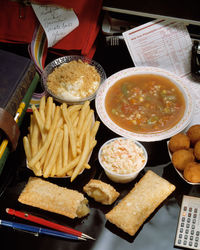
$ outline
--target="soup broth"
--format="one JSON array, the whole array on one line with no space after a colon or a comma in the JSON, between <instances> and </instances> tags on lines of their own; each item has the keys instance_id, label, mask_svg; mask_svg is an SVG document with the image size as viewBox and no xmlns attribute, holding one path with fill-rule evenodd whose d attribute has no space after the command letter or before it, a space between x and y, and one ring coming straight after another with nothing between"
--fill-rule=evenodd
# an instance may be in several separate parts
<instances>
[{"instance_id":1,"label":"soup broth","mask_svg":"<svg viewBox=\"0 0 200 250\"><path fill-rule=\"evenodd\" d=\"M150 74L141 74L123 78L118 81L109 89L105 99L105 106L108 114L112 121L122 128L137 133L155 133L161 131L167 130L177 124L183 116L185 109L185 101L183 95L176 85L167 78L161 76Z\"/></svg>"}]
</instances>

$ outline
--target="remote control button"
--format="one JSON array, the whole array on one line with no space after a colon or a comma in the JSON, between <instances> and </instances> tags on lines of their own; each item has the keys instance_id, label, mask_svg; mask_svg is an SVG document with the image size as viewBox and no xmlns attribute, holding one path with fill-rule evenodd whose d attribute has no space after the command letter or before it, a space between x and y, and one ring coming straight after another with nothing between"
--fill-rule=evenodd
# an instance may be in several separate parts
<instances>
[{"instance_id":1,"label":"remote control button","mask_svg":"<svg viewBox=\"0 0 200 250\"><path fill-rule=\"evenodd\" d=\"M193 229L195 229L195 225L193 223L191 227Z\"/></svg>"},{"instance_id":2,"label":"remote control button","mask_svg":"<svg viewBox=\"0 0 200 250\"><path fill-rule=\"evenodd\" d=\"M187 241L185 239L183 243L185 245L187 245Z\"/></svg>"},{"instance_id":3,"label":"remote control button","mask_svg":"<svg viewBox=\"0 0 200 250\"><path fill-rule=\"evenodd\" d=\"M178 242L179 246L180 245L182 241L179 239Z\"/></svg>"},{"instance_id":4,"label":"remote control button","mask_svg":"<svg viewBox=\"0 0 200 250\"><path fill-rule=\"evenodd\" d=\"M181 240L183 235L181 233L180 235L179 233L179 237Z\"/></svg>"},{"instance_id":5,"label":"remote control button","mask_svg":"<svg viewBox=\"0 0 200 250\"><path fill-rule=\"evenodd\" d=\"M182 217L182 222L185 222L185 217Z\"/></svg>"},{"instance_id":6,"label":"remote control button","mask_svg":"<svg viewBox=\"0 0 200 250\"><path fill-rule=\"evenodd\" d=\"M197 208L196 209L195 207L194 212L197 213Z\"/></svg>"},{"instance_id":7,"label":"remote control button","mask_svg":"<svg viewBox=\"0 0 200 250\"><path fill-rule=\"evenodd\" d=\"M197 216L196 212L194 215L193 213L193 218L196 218Z\"/></svg>"},{"instance_id":8,"label":"remote control button","mask_svg":"<svg viewBox=\"0 0 200 250\"><path fill-rule=\"evenodd\" d=\"M191 213L188 213L188 217L191 217Z\"/></svg>"},{"instance_id":9,"label":"remote control button","mask_svg":"<svg viewBox=\"0 0 200 250\"><path fill-rule=\"evenodd\" d=\"M189 211L192 212L192 207L191 208L190 206Z\"/></svg>"},{"instance_id":10,"label":"remote control button","mask_svg":"<svg viewBox=\"0 0 200 250\"><path fill-rule=\"evenodd\" d=\"M192 242L190 240L189 244L190 248L192 246Z\"/></svg>"},{"instance_id":11,"label":"remote control button","mask_svg":"<svg viewBox=\"0 0 200 250\"><path fill-rule=\"evenodd\" d=\"M196 231L196 236L199 236L200 234L200 232L198 231Z\"/></svg>"},{"instance_id":12,"label":"remote control button","mask_svg":"<svg viewBox=\"0 0 200 250\"><path fill-rule=\"evenodd\" d=\"M185 205L183 209L185 211L187 211L187 207Z\"/></svg>"},{"instance_id":13,"label":"remote control button","mask_svg":"<svg viewBox=\"0 0 200 250\"><path fill-rule=\"evenodd\" d=\"M195 237L195 241L199 241L199 237Z\"/></svg>"},{"instance_id":14,"label":"remote control button","mask_svg":"<svg viewBox=\"0 0 200 250\"><path fill-rule=\"evenodd\" d=\"M198 247L198 243L196 241L194 244L194 247Z\"/></svg>"},{"instance_id":15,"label":"remote control button","mask_svg":"<svg viewBox=\"0 0 200 250\"><path fill-rule=\"evenodd\" d=\"M183 233L183 228L180 228L180 233Z\"/></svg>"},{"instance_id":16,"label":"remote control button","mask_svg":"<svg viewBox=\"0 0 200 250\"><path fill-rule=\"evenodd\" d=\"M189 219L188 217L187 222L190 223L191 221L190 217Z\"/></svg>"},{"instance_id":17,"label":"remote control button","mask_svg":"<svg viewBox=\"0 0 200 250\"><path fill-rule=\"evenodd\" d=\"M188 235L185 235L184 238L186 241L188 239Z\"/></svg>"},{"instance_id":18,"label":"remote control button","mask_svg":"<svg viewBox=\"0 0 200 250\"><path fill-rule=\"evenodd\" d=\"M190 226L191 225L187 223L186 226L186 228L189 228Z\"/></svg>"},{"instance_id":19,"label":"remote control button","mask_svg":"<svg viewBox=\"0 0 200 250\"><path fill-rule=\"evenodd\" d=\"M190 236L190 240L193 240L193 236Z\"/></svg>"},{"instance_id":20,"label":"remote control button","mask_svg":"<svg viewBox=\"0 0 200 250\"><path fill-rule=\"evenodd\" d=\"M188 228L187 230L186 228L185 233L188 234L189 232Z\"/></svg>"},{"instance_id":21,"label":"remote control button","mask_svg":"<svg viewBox=\"0 0 200 250\"><path fill-rule=\"evenodd\" d=\"M194 235L194 230L191 230L191 235Z\"/></svg>"},{"instance_id":22,"label":"remote control button","mask_svg":"<svg viewBox=\"0 0 200 250\"><path fill-rule=\"evenodd\" d=\"M192 222L194 225L196 223L196 219L193 219Z\"/></svg>"},{"instance_id":23,"label":"remote control button","mask_svg":"<svg viewBox=\"0 0 200 250\"><path fill-rule=\"evenodd\" d=\"M184 227L184 223L181 223L181 227Z\"/></svg>"}]
</instances>

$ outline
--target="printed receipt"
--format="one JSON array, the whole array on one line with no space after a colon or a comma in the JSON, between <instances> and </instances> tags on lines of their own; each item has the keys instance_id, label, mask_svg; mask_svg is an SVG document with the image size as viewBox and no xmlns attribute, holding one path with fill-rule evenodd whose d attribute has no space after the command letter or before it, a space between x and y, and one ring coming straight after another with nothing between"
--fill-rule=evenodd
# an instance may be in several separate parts
<instances>
[{"instance_id":1,"label":"printed receipt","mask_svg":"<svg viewBox=\"0 0 200 250\"><path fill-rule=\"evenodd\" d=\"M123 33L123 36L125 41L131 57L135 66L145 66L158 67L172 72L183 78L186 82L190 89L194 97L195 102L193 119L191 124L195 124L200 123L200 84L194 80L191 76L191 59L192 41L189 34L187 28L184 23L171 21L167 20L159 20L155 20L129 30Z\"/></svg>"},{"instance_id":2,"label":"printed receipt","mask_svg":"<svg viewBox=\"0 0 200 250\"><path fill-rule=\"evenodd\" d=\"M79 25L79 21L76 15L72 9L66 9L55 6L47 5L42 5L32 4L32 7L46 34L48 43L48 47L52 47L59 41L63 38L73 30Z\"/></svg>"}]
</instances>

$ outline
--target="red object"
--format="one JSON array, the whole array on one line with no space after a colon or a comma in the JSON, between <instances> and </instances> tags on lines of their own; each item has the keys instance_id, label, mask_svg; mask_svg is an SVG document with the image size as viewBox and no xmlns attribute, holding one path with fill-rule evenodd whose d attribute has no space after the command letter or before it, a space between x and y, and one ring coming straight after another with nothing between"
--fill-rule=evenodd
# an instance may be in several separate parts
<instances>
[{"instance_id":1,"label":"red object","mask_svg":"<svg viewBox=\"0 0 200 250\"><path fill-rule=\"evenodd\" d=\"M95 51L94 43L96 39L97 35L99 31L99 18L102 6L102 0L81 0L77 1L71 0L34 0L33 3L44 4L51 4L59 6L68 9L72 7L79 20L79 26L66 36L60 41L52 47L54 49L72 51L74 51L79 54L87 56L91 58ZM0 21L1 25L0 30L0 42L17 43L30 43L35 29L38 23L38 20L31 6L26 6L16 2L5 0L1 0L1 10Z\"/></svg>"},{"instance_id":2,"label":"red object","mask_svg":"<svg viewBox=\"0 0 200 250\"><path fill-rule=\"evenodd\" d=\"M7 208L6 211L8 214L13 215L17 217L23 218L23 219L34 222L38 224L46 226L53 229L67 233L72 234L79 237L83 236L83 233L71 228L64 226L61 225L44 219L39 217L34 216L24 212L17 211L13 209L9 208Z\"/></svg>"}]
</instances>

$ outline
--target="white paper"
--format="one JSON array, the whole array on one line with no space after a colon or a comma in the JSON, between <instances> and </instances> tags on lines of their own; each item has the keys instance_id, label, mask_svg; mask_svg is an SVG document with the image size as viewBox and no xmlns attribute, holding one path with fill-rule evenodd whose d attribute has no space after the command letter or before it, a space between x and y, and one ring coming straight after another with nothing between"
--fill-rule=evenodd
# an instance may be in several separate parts
<instances>
[{"instance_id":1,"label":"white paper","mask_svg":"<svg viewBox=\"0 0 200 250\"><path fill-rule=\"evenodd\" d=\"M79 21L76 15L72 9L66 9L55 6L46 5L42 5L32 4L33 9L44 30L46 34L48 43L48 47L52 47L59 41L67 35L79 25Z\"/></svg>"},{"instance_id":2,"label":"white paper","mask_svg":"<svg viewBox=\"0 0 200 250\"><path fill-rule=\"evenodd\" d=\"M175 73L180 76L184 75L190 72L190 66L191 50L192 42L186 27L183 23L179 23L170 21L158 20L154 20L156 21L149 22L141 26L139 26L128 31L123 33L124 38L135 66L153 66L162 68L170 71Z\"/></svg>"},{"instance_id":3,"label":"white paper","mask_svg":"<svg viewBox=\"0 0 200 250\"><path fill-rule=\"evenodd\" d=\"M166 70L170 71L176 74L184 79L192 94L194 98L195 105L193 119L190 125L200 123L200 83L194 81L191 75L191 57L192 41L190 37L189 33L184 23L180 23L172 21L164 20L158 20L158 19L127 31L122 34L124 38L130 54L132 59L135 66L150 66L162 68Z\"/></svg>"}]
</instances>

